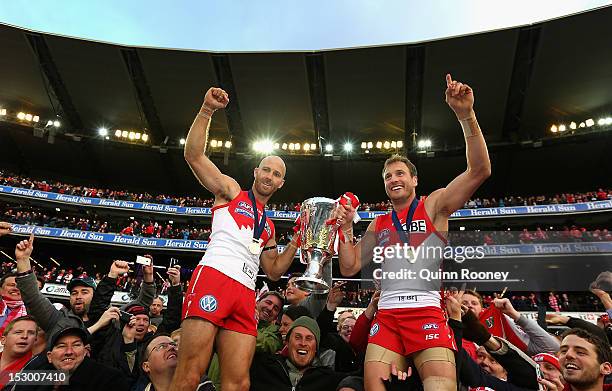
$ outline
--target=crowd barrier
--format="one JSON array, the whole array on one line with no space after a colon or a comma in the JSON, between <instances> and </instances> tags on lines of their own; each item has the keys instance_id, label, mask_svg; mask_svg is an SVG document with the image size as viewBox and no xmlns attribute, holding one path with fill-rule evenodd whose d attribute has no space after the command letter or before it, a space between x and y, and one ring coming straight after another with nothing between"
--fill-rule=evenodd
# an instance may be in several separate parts
<instances>
[{"instance_id":1,"label":"crowd barrier","mask_svg":"<svg viewBox=\"0 0 612 391\"><path fill-rule=\"evenodd\" d=\"M0 193L5 195L77 205L160 213L174 215L197 216L211 216L211 208L205 207L185 207L163 204L95 198L70 195L0 185ZM551 215L562 214L599 212L612 210L612 200L570 204L563 204L528 206L502 207L470 209L460 209L451 215L451 219L462 219L496 217L505 216ZM295 220L300 213L296 211L274 211L268 210L266 216L276 220ZM387 213L386 211L360 211L358 213L362 220L368 221L373 219L377 216Z\"/></svg>"}]
</instances>

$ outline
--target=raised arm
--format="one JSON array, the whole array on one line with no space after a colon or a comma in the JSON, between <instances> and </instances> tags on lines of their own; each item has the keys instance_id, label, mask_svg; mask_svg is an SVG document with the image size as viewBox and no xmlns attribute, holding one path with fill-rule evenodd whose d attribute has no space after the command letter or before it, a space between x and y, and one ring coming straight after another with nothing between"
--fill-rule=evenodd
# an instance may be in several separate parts
<instances>
[{"instance_id":1,"label":"raised arm","mask_svg":"<svg viewBox=\"0 0 612 391\"><path fill-rule=\"evenodd\" d=\"M473 107L474 101L473 90L467 85L453 80L448 73L446 77L447 88L445 94L447 103L454 112L463 130L466 145L467 169L453 180L446 187L433 192L428 198L428 203L433 203L433 208L427 208L432 211L434 219L438 216L447 217L464 205L479 187L491 174L491 166L487 148L483 135L477 121Z\"/></svg>"},{"instance_id":2,"label":"raised arm","mask_svg":"<svg viewBox=\"0 0 612 391\"><path fill-rule=\"evenodd\" d=\"M215 196L215 204L218 204L230 201L240 192L240 186L234 179L222 173L218 168L205 154L211 117L217 109L225 108L229 102L228 94L222 89L213 87L208 90L201 108L196 116L187 136L184 151L184 157L194 174L202 185Z\"/></svg>"},{"instance_id":3,"label":"raised arm","mask_svg":"<svg viewBox=\"0 0 612 391\"><path fill-rule=\"evenodd\" d=\"M288 270L294 258L298 248L297 241L298 243L298 236L297 233L285 247L282 253L279 253L276 247L277 246L275 238L271 238L266 244L266 248L270 248L267 250L262 252L260 259L260 265L268 277L273 281L278 281L283 274Z\"/></svg>"},{"instance_id":4,"label":"raised arm","mask_svg":"<svg viewBox=\"0 0 612 391\"><path fill-rule=\"evenodd\" d=\"M376 242L374 237L375 225L375 219L368 225L367 232L357 244L353 244L353 216L355 212L354 208L345 206L340 206L337 208L338 220L343 222L340 228L344 235L345 241L338 240L338 256L340 269L340 273L344 276L349 277L355 275L361 270L363 265L368 263L372 258L372 252ZM347 211L343 213L342 209Z\"/></svg>"}]
</instances>

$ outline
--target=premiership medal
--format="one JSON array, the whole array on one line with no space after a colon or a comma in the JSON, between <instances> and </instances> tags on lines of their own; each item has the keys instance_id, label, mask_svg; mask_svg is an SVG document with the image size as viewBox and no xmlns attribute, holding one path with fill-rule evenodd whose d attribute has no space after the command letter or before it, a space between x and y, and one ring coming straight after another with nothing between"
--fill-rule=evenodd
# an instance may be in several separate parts
<instances>
[{"instance_id":1,"label":"premiership medal","mask_svg":"<svg viewBox=\"0 0 612 391\"><path fill-rule=\"evenodd\" d=\"M252 241L249 245L248 248L251 254L256 255L260 255L261 251L261 243L264 241L261 239L257 239L257 241L254 237Z\"/></svg>"},{"instance_id":2,"label":"premiership medal","mask_svg":"<svg viewBox=\"0 0 612 391\"><path fill-rule=\"evenodd\" d=\"M253 190L249 190L248 195L251 202L253 213L254 224L253 225L253 233L252 242L248 246L249 252L254 255L261 255L261 244L263 243L263 239L261 237L265 228L266 222L266 215L265 208L263 208L262 213L261 219L262 220L258 221L258 212L255 197L252 191Z\"/></svg>"}]
</instances>

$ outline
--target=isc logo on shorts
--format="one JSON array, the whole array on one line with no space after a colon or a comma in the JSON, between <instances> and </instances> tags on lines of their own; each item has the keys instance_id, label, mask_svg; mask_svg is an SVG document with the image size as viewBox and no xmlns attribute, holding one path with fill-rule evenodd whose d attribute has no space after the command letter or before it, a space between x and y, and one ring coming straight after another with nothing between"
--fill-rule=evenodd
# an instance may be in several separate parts
<instances>
[{"instance_id":1,"label":"isc logo on shorts","mask_svg":"<svg viewBox=\"0 0 612 391\"><path fill-rule=\"evenodd\" d=\"M217 300L214 296L210 295L205 295L200 299L199 304L200 307L203 311L208 312L212 312L216 311L217 307Z\"/></svg>"},{"instance_id":2,"label":"isc logo on shorts","mask_svg":"<svg viewBox=\"0 0 612 391\"><path fill-rule=\"evenodd\" d=\"M435 323L427 323L422 326L423 331L424 330L437 329L440 327Z\"/></svg>"},{"instance_id":3,"label":"isc logo on shorts","mask_svg":"<svg viewBox=\"0 0 612 391\"><path fill-rule=\"evenodd\" d=\"M372 336L376 335L379 330L379 326L380 327L378 323L374 323L371 328L369 335Z\"/></svg>"}]
</instances>

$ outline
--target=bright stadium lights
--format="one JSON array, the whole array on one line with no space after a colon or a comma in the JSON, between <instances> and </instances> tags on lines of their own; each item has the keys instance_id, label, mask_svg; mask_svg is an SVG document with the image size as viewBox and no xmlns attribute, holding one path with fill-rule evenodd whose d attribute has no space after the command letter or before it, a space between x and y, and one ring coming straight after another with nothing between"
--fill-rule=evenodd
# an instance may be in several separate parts
<instances>
[{"instance_id":1,"label":"bright stadium lights","mask_svg":"<svg viewBox=\"0 0 612 391\"><path fill-rule=\"evenodd\" d=\"M379 140L376 144L376 148L378 149L382 149L383 143L380 141Z\"/></svg>"},{"instance_id":2,"label":"bright stadium lights","mask_svg":"<svg viewBox=\"0 0 612 391\"><path fill-rule=\"evenodd\" d=\"M130 140L134 140L135 138L135 132L131 131L130 131L128 135L128 137Z\"/></svg>"},{"instance_id":3,"label":"bright stadium lights","mask_svg":"<svg viewBox=\"0 0 612 391\"><path fill-rule=\"evenodd\" d=\"M551 132L553 133L557 133L558 129L556 125L552 125L550 129Z\"/></svg>"},{"instance_id":4,"label":"bright stadium lights","mask_svg":"<svg viewBox=\"0 0 612 391\"><path fill-rule=\"evenodd\" d=\"M180 146L181 145L184 145L186 141L185 138L181 138L179 141Z\"/></svg>"},{"instance_id":5,"label":"bright stadium lights","mask_svg":"<svg viewBox=\"0 0 612 391\"><path fill-rule=\"evenodd\" d=\"M572 121L569 126L570 129L573 130L577 129L577 126L576 122Z\"/></svg>"},{"instance_id":6,"label":"bright stadium lights","mask_svg":"<svg viewBox=\"0 0 612 391\"><path fill-rule=\"evenodd\" d=\"M391 144L391 148L396 148L397 144L396 145L396 141L392 141Z\"/></svg>"},{"instance_id":7,"label":"bright stadium lights","mask_svg":"<svg viewBox=\"0 0 612 391\"><path fill-rule=\"evenodd\" d=\"M217 146L217 140L213 139L210 141L210 145L212 148L216 148Z\"/></svg>"},{"instance_id":8,"label":"bright stadium lights","mask_svg":"<svg viewBox=\"0 0 612 391\"><path fill-rule=\"evenodd\" d=\"M26 115L25 113L25 120L29 122L33 121L32 120L32 114L27 113Z\"/></svg>"},{"instance_id":9,"label":"bright stadium lights","mask_svg":"<svg viewBox=\"0 0 612 391\"><path fill-rule=\"evenodd\" d=\"M274 149L279 149L280 148L280 144L278 143L274 143Z\"/></svg>"},{"instance_id":10,"label":"bright stadium lights","mask_svg":"<svg viewBox=\"0 0 612 391\"><path fill-rule=\"evenodd\" d=\"M367 144L367 148L370 149L374 148L373 147L373 142L368 142Z\"/></svg>"},{"instance_id":11,"label":"bright stadium lights","mask_svg":"<svg viewBox=\"0 0 612 391\"><path fill-rule=\"evenodd\" d=\"M333 145L331 144L327 144L325 147L325 151L328 152L332 152L333 150Z\"/></svg>"},{"instance_id":12,"label":"bright stadium lights","mask_svg":"<svg viewBox=\"0 0 612 391\"><path fill-rule=\"evenodd\" d=\"M283 143L281 147L282 150L286 150L288 149L288 145L287 143Z\"/></svg>"},{"instance_id":13,"label":"bright stadium lights","mask_svg":"<svg viewBox=\"0 0 612 391\"><path fill-rule=\"evenodd\" d=\"M597 123L600 126L606 125L605 124L606 121L605 118L600 118Z\"/></svg>"},{"instance_id":14,"label":"bright stadium lights","mask_svg":"<svg viewBox=\"0 0 612 391\"><path fill-rule=\"evenodd\" d=\"M417 144L419 149L426 149L431 147L432 145L432 143L430 139L425 139L423 140L419 140Z\"/></svg>"},{"instance_id":15,"label":"bright stadium lights","mask_svg":"<svg viewBox=\"0 0 612 391\"><path fill-rule=\"evenodd\" d=\"M304 151L306 152L310 151L310 144L306 143L304 145Z\"/></svg>"},{"instance_id":16,"label":"bright stadium lights","mask_svg":"<svg viewBox=\"0 0 612 391\"><path fill-rule=\"evenodd\" d=\"M390 147L390 143L389 141L385 141L383 144L383 146L385 149L389 149Z\"/></svg>"},{"instance_id":17,"label":"bright stadium lights","mask_svg":"<svg viewBox=\"0 0 612 391\"><path fill-rule=\"evenodd\" d=\"M585 122L579 122L581 123L577 126L580 128L585 128L586 124L585 126Z\"/></svg>"},{"instance_id":18,"label":"bright stadium lights","mask_svg":"<svg viewBox=\"0 0 612 391\"><path fill-rule=\"evenodd\" d=\"M135 138L136 140L140 140L142 135L140 134L142 133L136 132L135 134Z\"/></svg>"},{"instance_id":19,"label":"bright stadium lights","mask_svg":"<svg viewBox=\"0 0 612 391\"><path fill-rule=\"evenodd\" d=\"M272 141L268 139L263 139L265 140L259 140L254 142L253 145L253 149L255 152L266 153L271 153L274 149L275 145Z\"/></svg>"},{"instance_id":20,"label":"bright stadium lights","mask_svg":"<svg viewBox=\"0 0 612 391\"><path fill-rule=\"evenodd\" d=\"M108 135L108 129L104 127L101 127L98 129L98 133L99 135L104 137Z\"/></svg>"},{"instance_id":21,"label":"bright stadium lights","mask_svg":"<svg viewBox=\"0 0 612 391\"><path fill-rule=\"evenodd\" d=\"M353 148L353 146L350 142L346 142L343 147L344 151L347 152L351 152Z\"/></svg>"},{"instance_id":22,"label":"bright stadium lights","mask_svg":"<svg viewBox=\"0 0 612 391\"><path fill-rule=\"evenodd\" d=\"M7 110L5 108L1 108L0 111L0 116L6 116L7 114Z\"/></svg>"},{"instance_id":23,"label":"bright stadium lights","mask_svg":"<svg viewBox=\"0 0 612 391\"><path fill-rule=\"evenodd\" d=\"M397 141L397 148L402 148L403 146L403 141L399 140L401 141Z\"/></svg>"},{"instance_id":24,"label":"bright stadium lights","mask_svg":"<svg viewBox=\"0 0 612 391\"><path fill-rule=\"evenodd\" d=\"M311 151L315 151L317 148L316 144L315 143L311 143L310 146Z\"/></svg>"},{"instance_id":25,"label":"bright stadium lights","mask_svg":"<svg viewBox=\"0 0 612 391\"><path fill-rule=\"evenodd\" d=\"M595 123L593 119L591 118L592 119L587 119L585 122L586 126L588 127L592 127Z\"/></svg>"},{"instance_id":26,"label":"bright stadium lights","mask_svg":"<svg viewBox=\"0 0 612 391\"><path fill-rule=\"evenodd\" d=\"M295 143L295 149L296 151L301 149L301 144L299 143Z\"/></svg>"},{"instance_id":27,"label":"bright stadium lights","mask_svg":"<svg viewBox=\"0 0 612 391\"><path fill-rule=\"evenodd\" d=\"M365 152L367 154L371 153L370 152L369 149L366 149Z\"/></svg>"},{"instance_id":28,"label":"bright stadium lights","mask_svg":"<svg viewBox=\"0 0 612 391\"><path fill-rule=\"evenodd\" d=\"M38 123L40 119L41 118L37 115L35 115L32 117L32 121Z\"/></svg>"},{"instance_id":29,"label":"bright stadium lights","mask_svg":"<svg viewBox=\"0 0 612 391\"><path fill-rule=\"evenodd\" d=\"M17 115L17 118L20 120L24 120L25 118L25 113L21 112L20 111Z\"/></svg>"},{"instance_id":30,"label":"bright stadium lights","mask_svg":"<svg viewBox=\"0 0 612 391\"><path fill-rule=\"evenodd\" d=\"M366 142L362 142L361 145L361 149L365 149L367 148L367 144Z\"/></svg>"},{"instance_id":31,"label":"bright stadium lights","mask_svg":"<svg viewBox=\"0 0 612 391\"><path fill-rule=\"evenodd\" d=\"M122 133L123 132L119 129L117 129L114 134L117 138L121 137Z\"/></svg>"},{"instance_id":32,"label":"bright stadium lights","mask_svg":"<svg viewBox=\"0 0 612 391\"><path fill-rule=\"evenodd\" d=\"M566 126L564 124L560 124L558 128L559 132L563 132L566 131Z\"/></svg>"},{"instance_id":33,"label":"bright stadium lights","mask_svg":"<svg viewBox=\"0 0 612 391\"><path fill-rule=\"evenodd\" d=\"M53 126L57 128L59 128L61 125L60 121L56 120L54 121L53 122Z\"/></svg>"},{"instance_id":34,"label":"bright stadium lights","mask_svg":"<svg viewBox=\"0 0 612 391\"><path fill-rule=\"evenodd\" d=\"M226 149L232 148L231 147L232 144L231 141L227 140L229 141L225 141L225 145L224 145Z\"/></svg>"},{"instance_id":35,"label":"bright stadium lights","mask_svg":"<svg viewBox=\"0 0 612 391\"><path fill-rule=\"evenodd\" d=\"M147 142L149 138L148 133L147 135L146 133L142 135L142 141Z\"/></svg>"},{"instance_id":36,"label":"bright stadium lights","mask_svg":"<svg viewBox=\"0 0 612 391\"><path fill-rule=\"evenodd\" d=\"M129 133L127 130L123 130L121 134L121 137L126 138L128 137L128 133Z\"/></svg>"},{"instance_id":37,"label":"bright stadium lights","mask_svg":"<svg viewBox=\"0 0 612 391\"><path fill-rule=\"evenodd\" d=\"M49 127L53 125L53 121L52 120L48 120L47 125L46 123L46 127Z\"/></svg>"}]
</instances>

